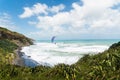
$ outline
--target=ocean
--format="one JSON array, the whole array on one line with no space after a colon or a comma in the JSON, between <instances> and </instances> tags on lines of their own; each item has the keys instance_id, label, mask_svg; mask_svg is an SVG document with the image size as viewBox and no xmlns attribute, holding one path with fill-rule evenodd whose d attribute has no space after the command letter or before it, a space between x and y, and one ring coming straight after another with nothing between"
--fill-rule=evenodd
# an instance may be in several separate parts
<instances>
[{"instance_id":1,"label":"ocean","mask_svg":"<svg viewBox=\"0 0 120 80\"><path fill-rule=\"evenodd\" d=\"M120 40L108 39L101 39L103 40L92 39L88 40L89 39L85 40L56 40L54 41L56 42L52 43L48 40L49 41L45 40L38 40L34 42L34 45L28 46L22 48L21 52L24 52L23 58L25 59L25 64L28 66L32 66L32 67L40 65L47 66L52 66L63 63L66 64L70 65L75 63L82 57L86 54L88 54L92 55L97 54L106 50L114 43L118 42Z\"/></svg>"}]
</instances>

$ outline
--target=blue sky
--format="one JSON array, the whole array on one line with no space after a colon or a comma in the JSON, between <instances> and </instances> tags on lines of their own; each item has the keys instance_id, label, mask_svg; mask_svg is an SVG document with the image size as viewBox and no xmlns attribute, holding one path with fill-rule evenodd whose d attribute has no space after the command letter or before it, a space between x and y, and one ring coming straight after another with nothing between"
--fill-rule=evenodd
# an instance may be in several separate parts
<instances>
[{"instance_id":1,"label":"blue sky","mask_svg":"<svg viewBox=\"0 0 120 80\"><path fill-rule=\"evenodd\" d=\"M16 31L21 33L25 35L34 39L49 39L53 36L57 36L59 40L60 39L119 39L120 37L120 18L119 20L120 14L120 0L106 0L106 2L103 0L57 0L9 0L11 1L5 0L0 0L0 26L5 27L14 31Z\"/></svg>"}]
</instances>

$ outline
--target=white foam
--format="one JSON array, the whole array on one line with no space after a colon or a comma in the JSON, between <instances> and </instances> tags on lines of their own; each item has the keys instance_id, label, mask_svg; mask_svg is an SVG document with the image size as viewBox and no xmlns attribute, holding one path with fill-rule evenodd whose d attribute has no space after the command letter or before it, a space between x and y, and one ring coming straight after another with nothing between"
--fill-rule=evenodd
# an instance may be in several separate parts
<instances>
[{"instance_id":1,"label":"white foam","mask_svg":"<svg viewBox=\"0 0 120 80\"><path fill-rule=\"evenodd\" d=\"M52 66L56 65L60 63L63 63L71 65L72 64L78 61L78 59L82 57L83 55L84 54L93 53L91 54L96 53L102 52L107 49L108 49L109 46L101 45L97 45L85 46L81 45L83 46L76 44L68 44L60 43L56 44L48 43L35 43L37 44L26 47L23 47L21 51L25 53L25 55L30 56L29 58L31 58L31 59L36 61L37 62L41 65L47 65L45 64ZM28 57L23 57L26 58Z\"/></svg>"}]
</instances>

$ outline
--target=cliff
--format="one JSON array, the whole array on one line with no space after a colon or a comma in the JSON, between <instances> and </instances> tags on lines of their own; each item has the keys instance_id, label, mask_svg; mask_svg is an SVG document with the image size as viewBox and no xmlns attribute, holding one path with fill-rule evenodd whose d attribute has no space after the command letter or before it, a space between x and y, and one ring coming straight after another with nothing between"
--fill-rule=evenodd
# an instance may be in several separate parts
<instances>
[{"instance_id":1,"label":"cliff","mask_svg":"<svg viewBox=\"0 0 120 80\"><path fill-rule=\"evenodd\" d=\"M31 45L34 43L32 42L33 40L27 37L26 37L23 35L19 33L11 31L5 28L0 27L0 63L3 64L10 64L23 65L24 64L22 59L20 55L19 56L20 52L20 47Z\"/></svg>"},{"instance_id":2,"label":"cliff","mask_svg":"<svg viewBox=\"0 0 120 80\"><path fill-rule=\"evenodd\" d=\"M0 40L9 40L9 41L14 43L18 46L24 46L33 44L32 40L33 42L33 40L27 37L26 37L23 35L19 33L15 32L13 32L5 28L0 27Z\"/></svg>"}]
</instances>

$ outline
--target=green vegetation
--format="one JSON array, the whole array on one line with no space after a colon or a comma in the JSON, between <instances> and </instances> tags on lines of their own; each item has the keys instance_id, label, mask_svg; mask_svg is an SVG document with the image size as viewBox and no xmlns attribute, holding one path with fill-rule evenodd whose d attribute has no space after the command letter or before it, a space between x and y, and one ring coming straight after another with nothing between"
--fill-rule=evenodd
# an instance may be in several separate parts
<instances>
[{"instance_id":1,"label":"green vegetation","mask_svg":"<svg viewBox=\"0 0 120 80\"><path fill-rule=\"evenodd\" d=\"M6 39L14 43L19 46L23 46L33 44L32 40L33 42L33 40L24 36L25 35L20 34L16 32L13 32L5 28L0 27L0 39L2 40L6 40Z\"/></svg>"},{"instance_id":2,"label":"green vegetation","mask_svg":"<svg viewBox=\"0 0 120 80\"><path fill-rule=\"evenodd\" d=\"M42 66L38 66L33 68L27 67L22 67L14 65L12 65L12 61L14 58L14 50L18 48L19 46L13 39L7 37L3 39L1 36L0 45L0 80L120 80L120 42L114 44L107 50L102 53L101 53L94 55L86 55L83 57L76 63L72 65L59 64L53 67ZM20 42L21 39L19 39L20 37L18 39L14 38ZM31 41L28 38L27 38L29 41ZM24 42L21 42L22 45ZM5 31L9 31L7 30L5 29ZM27 42L25 40L25 42L26 44ZM30 44L32 42L29 42L29 43ZM23 39L27 40L25 38ZM12 32L11 33L12 35Z\"/></svg>"},{"instance_id":3,"label":"green vegetation","mask_svg":"<svg viewBox=\"0 0 120 80\"><path fill-rule=\"evenodd\" d=\"M15 57L14 52L15 48L16 50L18 46L12 42L11 42L8 40L0 40L0 62L1 64L5 64L12 63L12 62Z\"/></svg>"},{"instance_id":4,"label":"green vegetation","mask_svg":"<svg viewBox=\"0 0 120 80\"><path fill-rule=\"evenodd\" d=\"M15 59L16 55L15 54L15 50L19 47L32 44L32 40L28 38L23 35L16 32L13 32L5 28L0 27L0 64L12 64L14 59Z\"/></svg>"},{"instance_id":5,"label":"green vegetation","mask_svg":"<svg viewBox=\"0 0 120 80\"><path fill-rule=\"evenodd\" d=\"M11 42L8 40L0 40L0 48L5 52L12 52L16 49L17 49L18 46L12 42Z\"/></svg>"}]
</instances>

